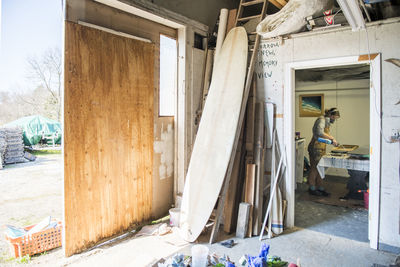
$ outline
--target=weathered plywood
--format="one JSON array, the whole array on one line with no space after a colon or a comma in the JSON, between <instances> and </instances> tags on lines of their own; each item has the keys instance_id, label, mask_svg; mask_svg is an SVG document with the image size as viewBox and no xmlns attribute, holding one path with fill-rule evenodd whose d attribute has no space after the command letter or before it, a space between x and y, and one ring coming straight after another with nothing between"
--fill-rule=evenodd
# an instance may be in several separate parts
<instances>
[{"instance_id":1,"label":"weathered plywood","mask_svg":"<svg viewBox=\"0 0 400 267\"><path fill-rule=\"evenodd\" d=\"M67 256L85 249L102 239L124 231L134 224L149 219L152 207L152 179L154 119L154 45L66 22L65 27L65 82L64 105L64 183L65 205L65 251Z\"/></svg>"}]
</instances>

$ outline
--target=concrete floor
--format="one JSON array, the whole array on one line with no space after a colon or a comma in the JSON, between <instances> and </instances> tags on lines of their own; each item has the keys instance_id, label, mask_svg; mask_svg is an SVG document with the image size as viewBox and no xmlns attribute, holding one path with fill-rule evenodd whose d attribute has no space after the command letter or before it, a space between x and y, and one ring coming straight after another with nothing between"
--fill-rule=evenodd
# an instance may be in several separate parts
<instances>
[{"instance_id":1,"label":"concrete floor","mask_svg":"<svg viewBox=\"0 0 400 267\"><path fill-rule=\"evenodd\" d=\"M296 263L299 258L302 267L331 266L368 267L375 263L387 266L395 261L396 255L370 249L367 240L367 218L366 211L324 205L307 201L296 201L296 227L272 239L263 241L270 245L270 254L280 256L283 260ZM62 206L62 181L60 173L61 156L55 156L24 165L10 166L9 170L2 170L0 182L1 187L0 202L1 206L0 215L0 222L5 223L25 224L25 219L35 221L46 215L61 216ZM147 266L161 258L170 256L178 252L189 256L191 245L181 241L178 234L174 233L163 236L150 236L137 238L133 235L115 243L67 258L63 257L63 252L61 248L50 251L42 255L33 257L29 263L23 266ZM210 249L210 253L215 253L221 256L228 255L236 264L243 254L257 255L261 244L257 237L244 239L234 239L237 244L232 248L226 248L217 243L212 245L208 245L208 235L199 237L199 242L207 245ZM22 266L15 261L0 262L0 266ZM5 240L0 238L0 251L5 253L7 248ZM221 234L219 240L225 240L233 237ZM18 207L11 205L17 199ZM21 192L22 198L15 192ZM16 221L10 220L12 216Z\"/></svg>"},{"instance_id":2,"label":"concrete floor","mask_svg":"<svg viewBox=\"0 0 400 267\"><path fill-rule=\"evenodd\" d=\"M376 250L370 249L368 243L361 242L310 230L296 227L290 231L285 231L285 233L272 239L262 241L270 245L270 255L278 255L284 260L290 262L295 262L300 261L302 267L328 266L357 267L369 267L376 263L387 266L395 261L396 255ZM172 244L179 238L174 233L163 237L157 236L134 238L129 238L111 246L100 248L68 258L61 257L57 258L53 257L47 261L43 257L40 261L32 262L31 265L38 264L42 266L148 266L163 257L167 257L176 253L182 253L189 256L192 244L184 244L180 246ZM199 239L210 248L210 253L215 253L220 256L227 255L236 263L244 254L257 255L261 244L257 237L242 239L233 238L236 244L233 248L228 248L224 247L218 243L212 245L206 244L207 236L203 236Z\"/></svg>"},{"instance_id":3,"label":"concrete floor","mask_svg":"<svg viewBox=\"0 0 400 267\"><path fill-rule=\"evenodd\" d=\"M277 255L286 261L295 263L299 260L302 267L328 266L359 267L367 267L376 264L387 266L395 262L396 255L381 251L370 249L367 237L368 233L367 214L366 210L357 210L320 204L307 201L296 201L296 227L286 231L281 235L271 239L265 239L261 241L270 245L270 255ZM188 244L181 240L176 229L174 233L164 236L156 236L133 238L128 238L116 244L100 248L68 258L62 258L61 253L58 260L54 258L47 262L42 260L41 265L56 266L148 266L161 258L166 258L176 253L180 253L190 256L192 244ZM258 254L261 243L257 237L242 239L235 238L231 235L225 235L221 229L219 240L233 239L236 244L233 248L227 248L217 243L212 245L208 244L209 234L201 235L198 242L209 247L210 253L215 253L220 256L228 255L236 264L242 256L246 254L254 255Z\"/></svg>"},{"instance_id":4,"label":"concrete floor","mask_svg":"<svg viewBox=\"0 0 400 267\"><path fill-rule=\"evenodd\" d=\"M302 267L327 266L335 266L364 267L376 264L387 266L395 262L396 255L381 251L377 251L369 248L368 235L368 211L361 209L355 209L325 205L308 201L296 200L296 228L285 231L282 235L261 241L270 245L270 255L277 255L286 261L295 263L299 260ZM82 255L63 263L69 266L109 266L113 264L119 266L146 266L161 258L178 252L190 256L192 243L181 246L172 245L179 237L163 237L147 237L139 239L131 239L106 249L98 249L96 253L88 257ZM208 245L208 235L201 236L198 242L208 246L211 253L215 253L220 256L228 255L236 264L244 254L257 255L259 251L261 243L257 237L242 239L238 239L228 235L221 234L219 241L233 238L236 244L233 248L227 248L217 243L212 245ZM298 189L299 194L308 188L301 185Z\"/></svg>"},{"instance_id":5,"label":"concrete floor","mask_svg":"<svg viewBox=\"0 0 400 267\"><path fill-rule=\"evenodd\" d=\"M369 243L368 236L368 210L358 210L325 205L308 201L296 202L296 210L295 225L298 227L333 235L338 236L357 241Z\"/></svg>"},{"instance_id":6,"label":"concrete floor","mask_svg":"<svg viewBox=\"0 0 400 267\"><path fill-rule=\"evenodd\" d=\"M356 209L322 204L309 201L303 201L299 200L299 195L308 190L308 186L304 185L298 185L296 192L295 221L295 225L298 227L307 229L323 233L363 242L369 242L368 235L368 211L362 208L358 208Z\"/></svg>"}]
</instances>

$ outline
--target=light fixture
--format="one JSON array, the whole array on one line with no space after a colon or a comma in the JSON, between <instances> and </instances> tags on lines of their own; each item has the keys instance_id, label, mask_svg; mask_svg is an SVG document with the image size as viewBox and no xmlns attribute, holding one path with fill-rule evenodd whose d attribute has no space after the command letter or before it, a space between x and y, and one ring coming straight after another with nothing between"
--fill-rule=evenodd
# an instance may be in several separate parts
<instances>
[{"instance_id":1,"label":"light fixture","mask_svg":"<svg viewBox=\"0 0 400 267\"><path fill-rule=\"evenodd\" d=\"M357 0L337 0L337 1L341 8L345 16L353 31L357 31L361 29L365 29L365 24L363 16Z\"/></svg>"}]
</instances>

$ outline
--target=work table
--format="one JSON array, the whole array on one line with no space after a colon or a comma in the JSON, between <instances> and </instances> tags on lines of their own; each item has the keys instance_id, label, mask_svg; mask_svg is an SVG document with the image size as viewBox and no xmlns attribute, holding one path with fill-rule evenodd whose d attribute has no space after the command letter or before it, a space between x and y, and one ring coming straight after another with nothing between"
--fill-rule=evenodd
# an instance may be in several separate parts
<instances>
[{"instance_id":1,"label":"work table","mask_svg":"<svg viewBox=\"0 0 400 267\"><path fill-rule=\"evenodd\" d=\"M325 177L325 172L326 168L330 167L347 169L352 170L364 171L369 172L369 159L359 159L351 158L349 155L345 154L327 154L322 157L317 166L318 171L322 179L323 178Z\"/></svg>"}]
</instances>

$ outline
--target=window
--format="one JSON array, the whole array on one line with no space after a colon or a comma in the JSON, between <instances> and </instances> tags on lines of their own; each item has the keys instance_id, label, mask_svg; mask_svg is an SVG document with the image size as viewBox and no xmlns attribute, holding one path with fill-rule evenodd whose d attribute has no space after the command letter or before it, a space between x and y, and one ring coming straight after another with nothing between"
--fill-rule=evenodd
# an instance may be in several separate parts
<instances>
[{"instance_id":1,"label":"window","mask_svg":"<svg viewBox=\"0 0 400 267\"><path fill-rule=\"evenodd\" d=\"M175 114L176 91L177 85L177 43L175 39L162 35L160 35L160 77L159 100L159 116L174 116Z\"/></svg>"}]
</instances>

